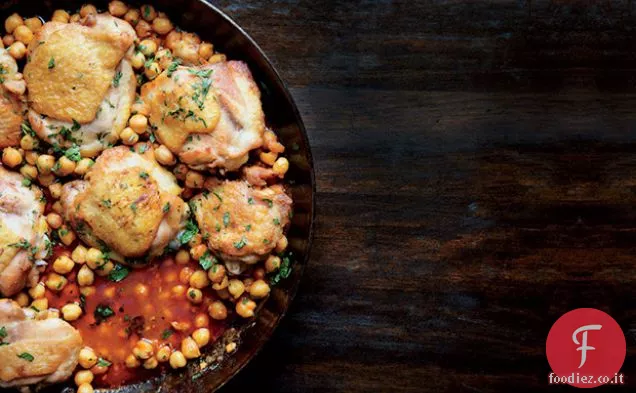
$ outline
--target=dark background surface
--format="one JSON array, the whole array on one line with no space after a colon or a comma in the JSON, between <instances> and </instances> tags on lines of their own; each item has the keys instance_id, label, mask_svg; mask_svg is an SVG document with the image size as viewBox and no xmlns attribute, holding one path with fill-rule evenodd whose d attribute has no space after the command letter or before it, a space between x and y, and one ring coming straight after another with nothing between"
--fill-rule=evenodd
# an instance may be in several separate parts
<instances>
[{"instance_id":1,"label":"dark background surface","mask_svg":"<svg viewBox=\"0 0 636 393\"><path fill-rule=\"evenodd\" d=\"M307 127L314 154L317 183L316 236L311 260L292 308L264 350L221 392L271 391L278 392L523 392L572 390L548 386L545 340L552 323L562 314L577 307L596 307L611 314L619 322L627 337L628 355L623 369L628 389L636 384L635 340L636 336L636 268L636 6L631 0L475 1L352 0L332 1L292 0L212 0L249 32L268 54L292 90Z\"/></svg>"}]
</instances>

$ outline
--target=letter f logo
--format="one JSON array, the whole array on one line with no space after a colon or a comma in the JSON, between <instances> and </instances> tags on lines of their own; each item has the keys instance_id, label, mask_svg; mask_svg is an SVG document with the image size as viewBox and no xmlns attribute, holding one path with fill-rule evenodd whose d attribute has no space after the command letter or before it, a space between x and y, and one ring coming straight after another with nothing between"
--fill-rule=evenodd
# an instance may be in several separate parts
<instances>
[{"instance_id":1,"label":"letter f logo","mask_svg":"<svg viewBox=\"0 0 636 393\"><path fill-rule=\"evenodd\" d=\"M600 330L602 327L602 325L586 325L582 326L575 330L572 336L572 339L574 343L581 346L577 348L577 351L581 351L581 362L578 368L580 369L586 362L586 354L588 350L595 350L596 348L587 345L588 341L588 330ZM578 340L577 335L582 332L582 339L580 343Z\"/></svg>"}]
</instances>

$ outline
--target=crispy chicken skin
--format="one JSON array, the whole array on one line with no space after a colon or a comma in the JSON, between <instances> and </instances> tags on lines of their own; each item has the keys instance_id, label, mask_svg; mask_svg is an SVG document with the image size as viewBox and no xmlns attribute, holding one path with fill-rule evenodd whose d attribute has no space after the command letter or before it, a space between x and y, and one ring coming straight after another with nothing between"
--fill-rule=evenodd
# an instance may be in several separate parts
<instances>
[{"instance_id":1,"label":"crispy chicken skin","mask_svg":"<svg viewBox=\"0 0 636 393\"><path fill-rule=\"evenodd\" d=\"M37 283L38 273L34 267L34 260L44 258L48 252L47 247L48 238L47 233L47 226L43 216L44 208L41 191L34 186L27 187L22 184L23 178L20 174L8 171L0 166L0 293L5 296L13 296L28 284L31 286Z\"/></svg>"},{"instance_id":2,"label":"crispy chicken skin","mask_svg":"<svg viewBox=\"0 0 636 393\"><path fill-rule=\"evenodd\" d=\"M143 86L141 95L143 100L151 109L149 120L156 129L155 136L185 163L198 169L211 168L223 168L231 171L236 170L247 161L249 151L262 146L265 123L260 100L260 92L246 64L239 61L230 61L199 67L178 67L174 72L165 71L153 81Z\"/></svg>"},{"instance_id":3,"label":"crispy chicken skin","mask_svg":"<svg viewBox=\"0 0 636 393\"><path fill-rule=\"evenodd\" d=\"M31 104L28 117L33 128L42 139L67 148L77 143L83 155L93 157L110 144L116 141L120 131L125 127L135 95L136 80L131 66L126 56L131 52L133 42L136 37L135 31L126 21L107 15L99 15L86 18L82 24L71 23L47 22L38 32L29 46L29 59L24 70L24 76L29 88L28 97Z\"/></svg>"},{"instance_id":4,"label":"crispy chicken skin","mask_svg":"<svg viewBox=\"0 0 636 393\"><path fill-rule=\"evenodd\" d=\"M84 180L67 183L63 188L61 199L65 217L84 242L95 247L106 246L113 251L112 257L124 262L124 258L139 258L159 255L185 225L189 211L187 204L179 196L181 190L172 174L157 163L150 144L139 144L135 152L124 146L109 149L100 155L95 164L86 175Z\"/></svg>"},{"instance_id":5,"label":"crispy chicken skin","mask_svg":"<svg viewBox=\"0 0 636 393\"><path fill-rule=\"evenodd\" d=\"M5 49L0 49L0 148L19 145L21 137L21 125L26 107L24 94L26 86L21 74L18 71L18 67L16 62Z\"/></svg>"},{"instance_id":6,"label":"crispy chicken skin","mask_svg":"<svg viewBox=\"0 0 636 393\"><path fill-rule=\"evenodd\" d=\"M219 182L207 192L194 197L191 202L195 217L203 236L208 238L208 247L226 261L240 261L250 264L255 263L271 252L278 241L284 234L284 228L288 225L292 202L281 185L259 188L253 187L245 181L241 180Z\"/></svg>"},{"instance_id":7,"label":"crispy chicken skin","mask_svg":"<svg viewBox=\"0 0 636 393\"><path fill-rule=\"evenodd\" d=\"M0 388L16 387L38 383L54 383L62 381L70 377L78 362L79 353L83 342L79 332L66 322L58 318L39 320L32 319L33 314L32 310L22 310L17 303L4 298L0 303L0 326L6 330L6 337L1 341L7 345L0 345ZM32 361L26 359L30 354Z\"/></svg>"}]
</instances>

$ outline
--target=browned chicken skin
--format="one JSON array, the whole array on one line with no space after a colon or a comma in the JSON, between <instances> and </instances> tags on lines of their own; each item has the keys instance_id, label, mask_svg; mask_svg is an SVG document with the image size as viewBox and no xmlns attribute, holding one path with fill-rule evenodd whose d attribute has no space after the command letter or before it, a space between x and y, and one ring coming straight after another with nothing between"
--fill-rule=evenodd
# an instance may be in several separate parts
<instances>
[{"instance_id":1,"label":"browned chicken skin","mask_svg":"<svg viewBox=\"0 0 636 393\"><path fill-rule=\"evenodd\" d=\"M8 53L5 49L0 49L0 148L19 145L21 137L21 126L26 108L24 93L25 93L25 83L22 78L22 74L18 73L18 67L16 61Z\"/></svg>"},{"instance_id":2,"label":"browned chicken skin","mask_svg":"<svg viewBox=\"0 0 636 393\"><path fill-rule=\"evenodd\" d=\"M198 169L213 168L223 168L229 170L236 170L247 161L249 152L261 146L265 129L264 115L262 110L259 91L246 64L238 61L229 61L201 67L178 67L173 73L165 72L142 88L142 98L151 109L149 121L156 129L156 137L185 163Z\"/></svg>"},{"instance_id":3,"label":"browned chicken skin","mask_svg":"<svg viewBox=\"0 0 636 393\"><path fill-rule=\"evenodd\" d=\"M269 254L284 234L284 229L289 222L289 214L291 210L292 201L280 185L261 188L253 187L243 180L220 182L209 191L195 197L191 201L196 219L204 237L208 237L208 245L211 250L219 254L223 259L231 261L241 261L249 264L254 263Z\"/></svg>"},{"instance_id":4,"label":"browned chicken skin","mask_svg":"<svg viewBox=\"0 0 636 393\"><path fill-rule=\"evenodd\" d=\"M28 283L32 286L37 279L38 273L34 268L34 260L44 258L47 253L47 226L43 216L44 208L41 191L34 186L26 187L22 182L24 178L20 174L8 171L0 166L0 293L6 296L12 296L21 290Z\"/></svg>"},{"instance_id":5,"label":"browned chicken skin","mask_svg":"<svg viewBox=\"0 0 636 393\"><path fill-rule=\"evenodd\" d=\"M29 99L32 103L29 113L29 120L37 134L44 140L67 147L77 144L84 156L94 156L110 144L116 141L120 131L125 127L135 95L136 81L132 68L126 57L136 37L135 31L126 21L107 15L96 15L85 19L83 24L48 22L40 29L29 46L30 57L23 72L29 88Z\"/></svg>"},{"instance_id":6,"label":"browned chicken skin","mask_svg":"<svg viewBox=\"0 0 636 393\"><path fill-rule=\"evenodd\" d=\"M151 146L145 143L135 152L124 146L109 149L100 156L83 181L75 181L64 185L61 199L66 218L71 224L83 241L97 248L103 243L115 252L114 257L136 258L161 254L170 241L175 237L185 224L188 212L187 204L178 196L181 191L173 175L156 162Z\"/></svg>"},{"instance_id":7,"label":"browned chicken skin","mask_svg":"<svg viewBox=\"0 0 636 393\"><path fill-rule=\"evenodd\" d=\"M0 303L0 327L6 336L1 339L0 354L0 387L5 388L40 383L53 383L62 381L70 377L78 362L79 352L82 346L82 339L78 331L66 322L58 318L53 318L42 320L35 320L33 310L22 310L17 303L4 298Z\"/></svg>"}]
</instances>

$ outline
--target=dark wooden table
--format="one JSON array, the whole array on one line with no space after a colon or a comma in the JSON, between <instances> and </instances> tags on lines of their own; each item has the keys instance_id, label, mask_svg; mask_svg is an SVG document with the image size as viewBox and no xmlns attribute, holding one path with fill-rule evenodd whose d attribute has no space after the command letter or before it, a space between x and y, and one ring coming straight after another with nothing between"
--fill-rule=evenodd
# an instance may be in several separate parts
<instances>
[{"instance_id":1,"label":"dark wooden table","mask_svg":"<svg viewBox=\"0 0 636 393\"><path fill-rule=\"evenodd\" d=\"M577 307L596 307L609 313L623 326L629 350L623 370L628 388L636 386L636 104L636 7L631 0L475 1L355 0L325 1L301 0L223 0L213 1L239 22L264 48L287 81L304 117L315 157L318 200L315 246L300 291L288 314L265 349L222 392L524 392L572 390L562 387L548 387L545 343L549 328L560 315Z\"/></svg>"}]
</instances>

